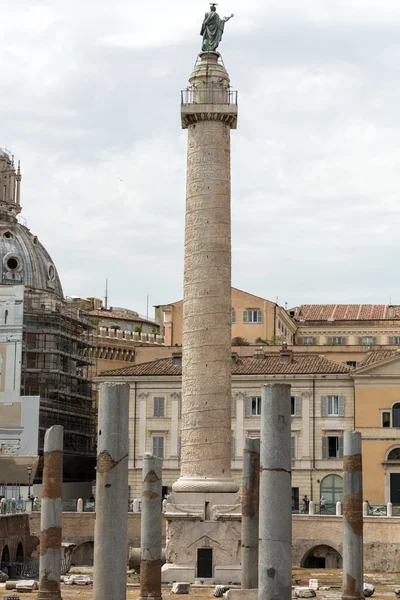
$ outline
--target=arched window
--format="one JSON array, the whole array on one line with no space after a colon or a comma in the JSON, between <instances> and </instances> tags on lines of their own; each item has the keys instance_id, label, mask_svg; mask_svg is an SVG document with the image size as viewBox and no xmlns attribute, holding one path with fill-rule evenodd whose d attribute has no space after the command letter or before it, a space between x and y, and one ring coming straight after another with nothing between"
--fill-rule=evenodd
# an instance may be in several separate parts
<instances>
[{"instance_id":1,"label":"arched window","mask_svg":"<svg viewBox=\"0 0 400 600\"><path fill-rule=\"evenodd\" d=\"M387 459L389 461L400 461L400 448L395 448L390 451L390 452Z\"/></svg>"},{"instance_id":2,"label":"arched window","mask_svg":"<svg viewBox=\"0 0 400 600\"><path fill-rule=\"evenodd\" d=\"M398 402L393 405L392 410L392 426L395 427L400 427L400 402Z\"/></svg>"},{"instance_id":3,"label":"arched window","mask_svg":"<svg viewBox=\"0 0 400 600\"><path fill-rule=\"evenodd\" d=\"M337 502L343 502L343 479L338 475L327 475L321 482L320 486L320 490L321 496L324 496L326 503L327 510L329 505L335 506Z\"/></svg>"}]
</instances>

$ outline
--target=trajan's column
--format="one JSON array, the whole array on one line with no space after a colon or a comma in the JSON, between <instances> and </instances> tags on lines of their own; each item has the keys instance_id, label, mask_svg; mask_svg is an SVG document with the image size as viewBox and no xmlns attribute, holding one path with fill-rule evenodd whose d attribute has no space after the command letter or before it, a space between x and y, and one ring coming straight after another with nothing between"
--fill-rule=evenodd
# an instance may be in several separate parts
<instances>
[{"instance_id":1,"label":"trajan's column","mask_svg":"<svg viewBox=\"0 0 400 600\"><path fill-rule=\"evenodd\" d=\"M189 80L190 85L182 94L181 116L183 128L188 130L187 180L186 201L184 283L181 448L181 473L167 504L167 563L163 569L163 581L210 579L231 581L240 578L240 509L237 484L231 478L231 221L230 130L237 127L237 94L231 90L229 77L217 48L221 40L225 24L231 17L220 19L214 3L205 17L201 31L203 38L202 50Z\"/></svg>"}]
</instances>

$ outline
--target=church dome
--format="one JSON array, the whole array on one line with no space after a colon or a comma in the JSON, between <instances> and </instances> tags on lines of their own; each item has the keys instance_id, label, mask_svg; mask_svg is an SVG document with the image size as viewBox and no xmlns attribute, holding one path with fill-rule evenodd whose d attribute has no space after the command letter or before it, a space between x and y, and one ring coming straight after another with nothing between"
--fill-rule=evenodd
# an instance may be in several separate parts
<instances>
[{"instance_id":1,"label":"church dome","mask_svg":"<svg viewBox=\"0 0 400 600\"><path fill-rule=\"evenodd\" d=\"M18 222L18 215L21 211L20 198L20 189L21 173L19 163L16 171L14 164L14 160L7 150L0 150L0 265L1 271L0 284L22 284L27 287L52 293L62 298L63 292L60 280L55 266L46 249L24 224Z\"/></svg>"}]
</instances>

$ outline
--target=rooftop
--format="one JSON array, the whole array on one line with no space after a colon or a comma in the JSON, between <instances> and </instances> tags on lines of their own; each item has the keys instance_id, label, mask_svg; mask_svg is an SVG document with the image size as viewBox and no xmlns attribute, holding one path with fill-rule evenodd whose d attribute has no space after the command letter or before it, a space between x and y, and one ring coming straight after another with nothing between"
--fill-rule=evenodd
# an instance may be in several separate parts
<instances>
[{"instance_id":1,"label":"rooftop","mask_svg":"<svg viewBox=\"0 0 400 600\"><path fill-rule=\"evenodd\" d=\"M126 321L143 322L149 323L157 325L153 320L140 316L132 311L124 311L122 310L119 312L115 310L102 309L98 310L92 310L88 312L92 316L98 317L106 319L117 319Z\"/></svg>"},{"instance_id":2,"label":"rooftop","mask_svg":"<svg viewBox=\"0 0 400 600\"><path fill-rule=\"evenodd\" d=\"M262 358L246 357L238 357L236 362L232 363L232 375L264 375L285 374L289 375L306 374L346 374L353 370L352 368L344 364L329 359L319 355L299 354L295 354L290 363L283 363L280 355L267 355ZM182 376L182 368L181 364L176 364L173 358L165 358L137 365L133 365L119 369L102 372L101 376L111 377L130 376Z\"/></svg>"},{"instance_id":3,"label":"rooftop","mask_svg":"<svg viewBox=\"0 0 400 600\"><path fill-rule=\"evenodd\" d=\"M377 363L389 358L399 355L397 350L375 350L377 351L372 351L368 353L363 361L358 364L358 367L363 367Z\"/></svg>"},{"instance_id":4,"label":"rooftop","mask_svg":"<svg viewBox=\"0 0 400 600\"><path fill-rule=\"evenodd\" d=\"M293 309L295 321L328 321L383 320L400 319L400 306L377 304L328 304L324 305L312 304L305 304Z\"/></svg>"}]
</instances>

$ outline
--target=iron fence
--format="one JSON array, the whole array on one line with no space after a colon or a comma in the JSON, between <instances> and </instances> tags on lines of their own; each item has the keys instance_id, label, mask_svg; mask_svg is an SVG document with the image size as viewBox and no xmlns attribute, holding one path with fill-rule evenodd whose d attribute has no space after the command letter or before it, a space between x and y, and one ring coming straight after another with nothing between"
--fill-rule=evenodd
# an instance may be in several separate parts
<instances>
[{"instance_id":1,"label":"iron fence","mask_svg":"<svg viewBox=\"0 0 400 600\"><path fill-rule=\"evenodd\" d=\"M217 87L213 88L189 88L181 91L181 101L182 105L197 104L218 104L237 105L238 101L238 92L229 88L224 88Z\"/></svg>"},{"instance_id":2,"label":"iron fence","mask_svg":"<svg viewBox=\"0 0 400 600\"><path fill-rule=\"evenodd\" d=\"M38 579L39 575L39 570L40 558L30 558L19 562L0 562L0 570L6 573L10 579L16 580L29 579ZM71 556L61 559L61 575L67 574L71 567Z\"/></svg>"}]
</instances>

